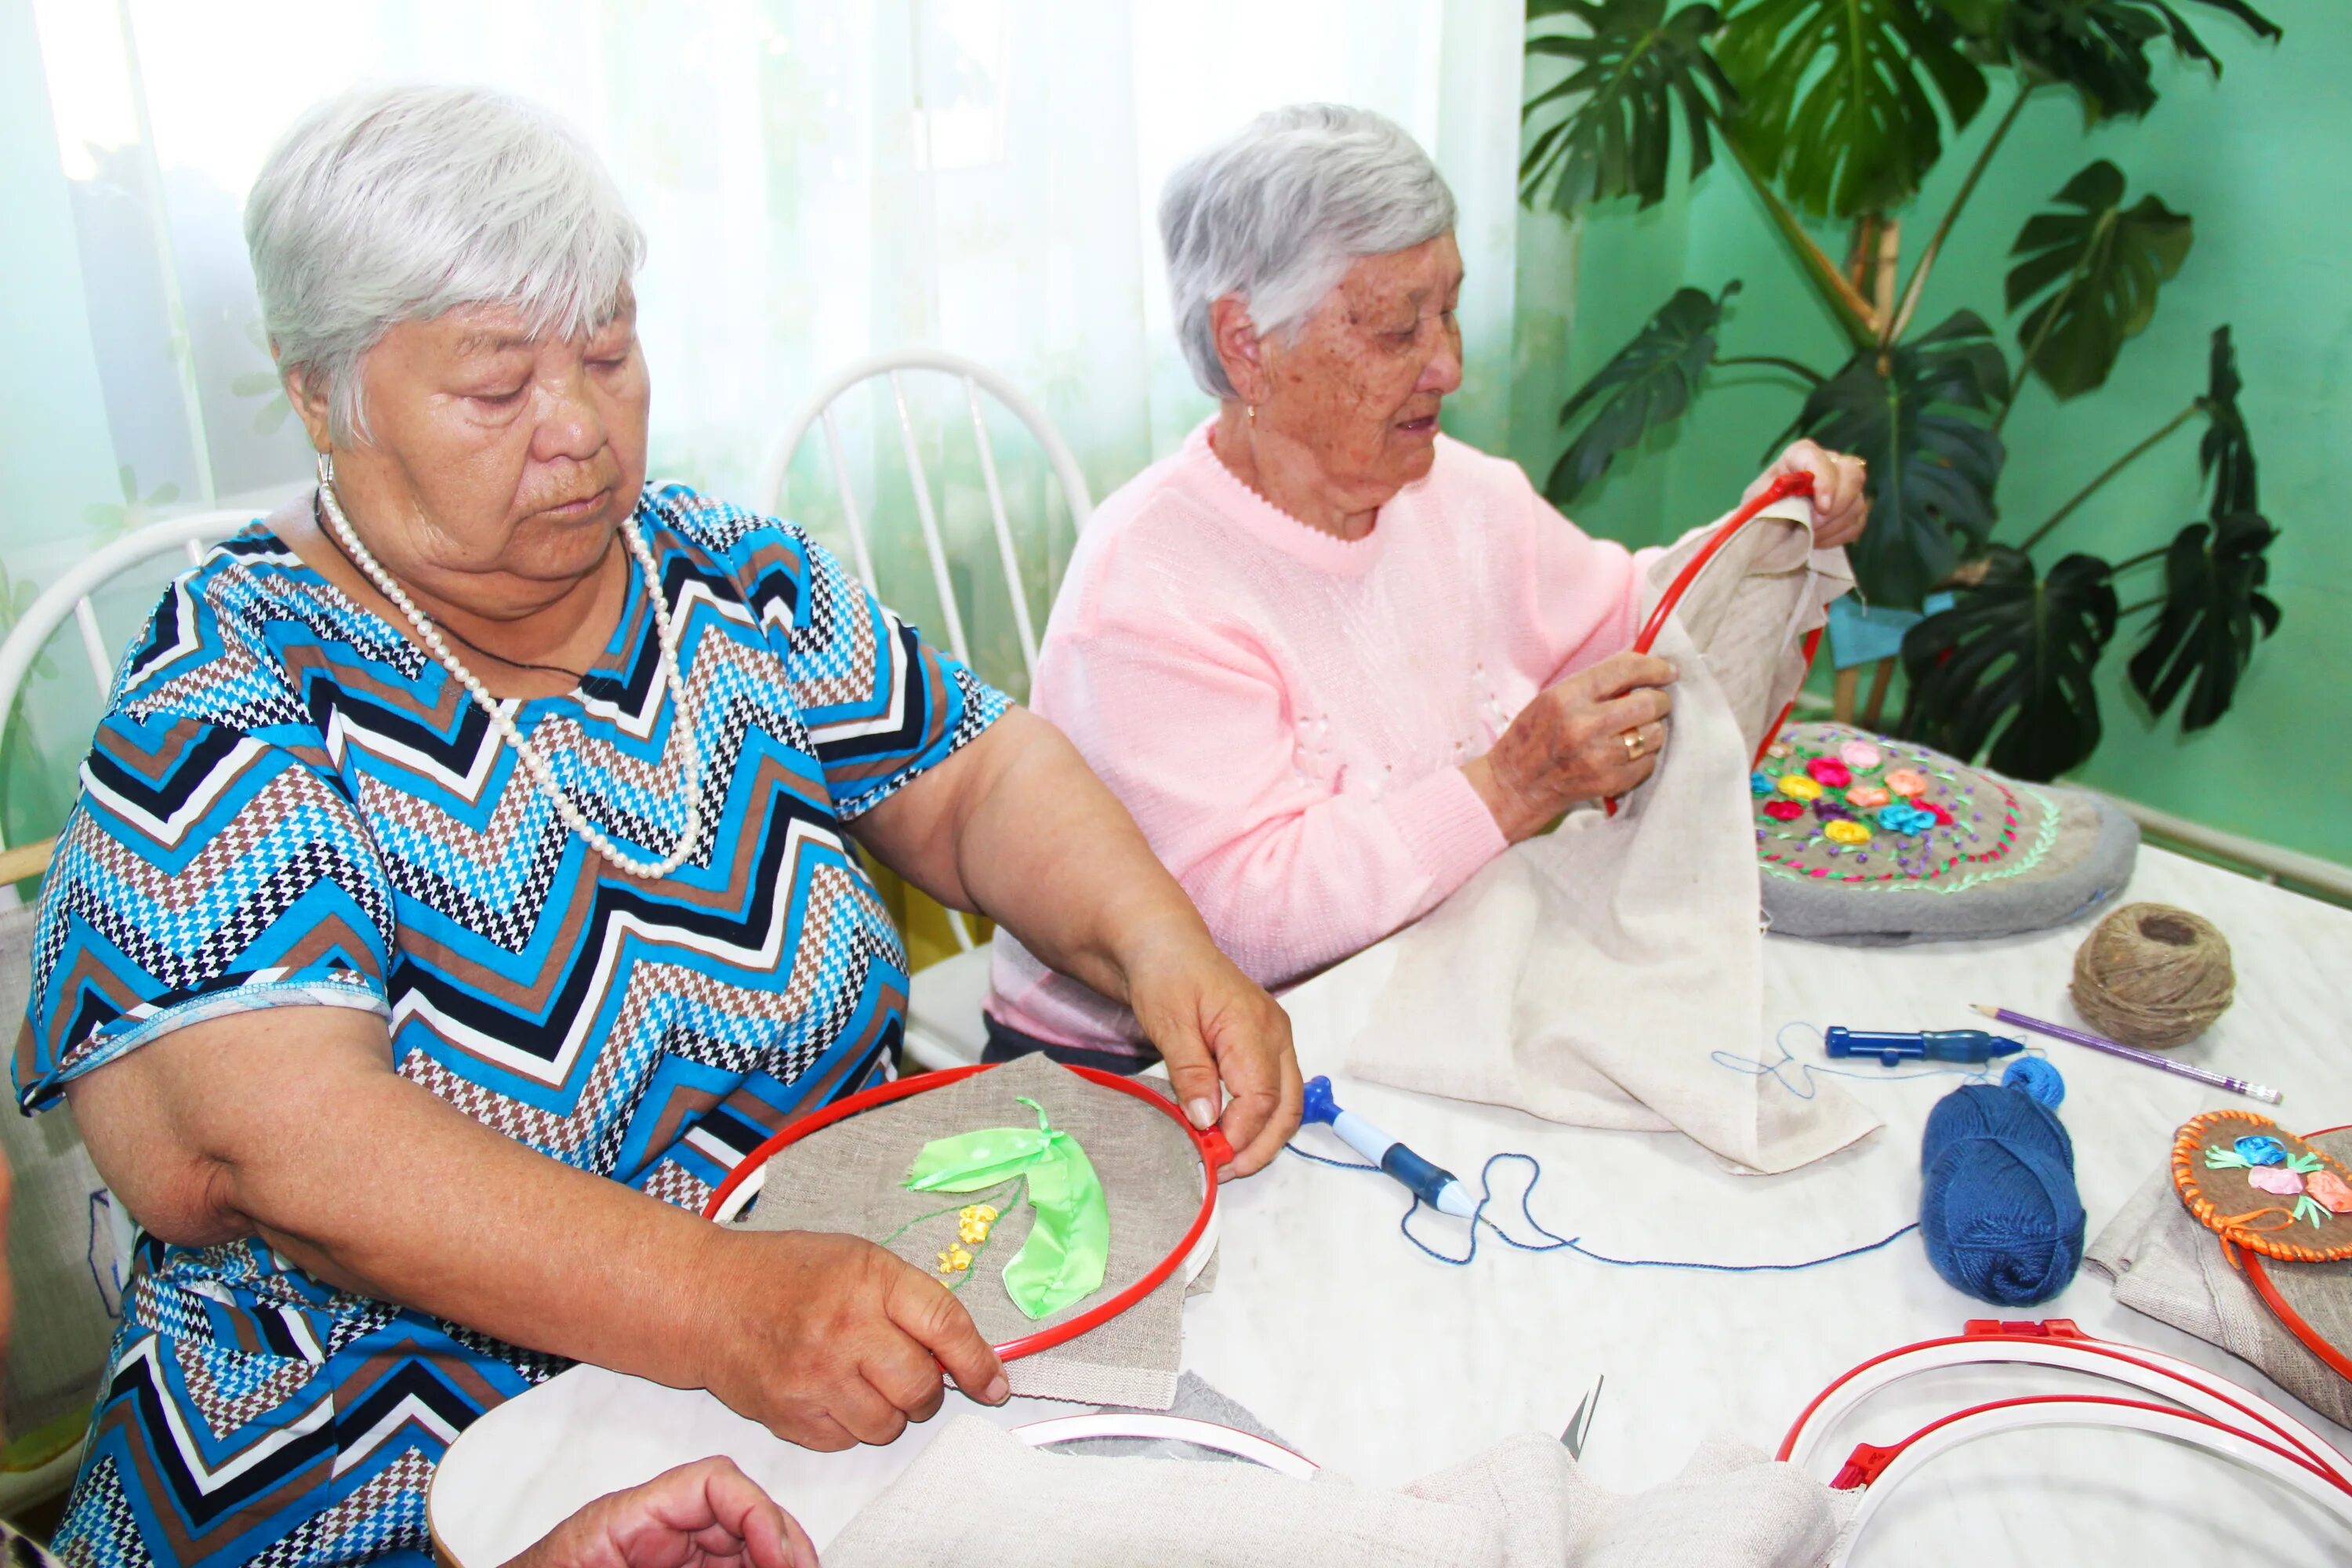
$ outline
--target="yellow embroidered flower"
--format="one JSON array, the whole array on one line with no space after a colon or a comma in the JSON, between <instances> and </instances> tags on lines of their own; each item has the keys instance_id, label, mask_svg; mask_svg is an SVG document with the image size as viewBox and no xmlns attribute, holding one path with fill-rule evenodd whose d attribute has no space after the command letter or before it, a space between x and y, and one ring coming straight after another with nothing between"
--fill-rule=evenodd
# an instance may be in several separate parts
<instances>
[{"instance_id":1,"label":"yellow embroidered flower","mask_svg":"<svg viewBox=\"0 0 2352 1568\"><path fill-rule=\"evenodd\" d=\"M1871 830L1861 823L1849 819L1837 819L1826 823L1822 829L1823 835L1835 842L1844 845L1859 845L1870 842L1873 836Z\"/></svg>"},{"instance_id":2,"label":"yellow embroidered flower","mask_svg":"<svg viewBox=\"0 0 2352 1568\"><path fill-rule=\"evenodd\" d=\"M973 1256L960 1246L941 1251L939 1255L938 1271L943 1275L962 1272L970 1269Z\"/></svg>"},{"instance_id":3,"label":"yellow embroidered flower","mask_svg":"<svg viewBox=\"0 0 2352 1568\"><path fill-rule=\"evenodd\" d=\"M1823 786L1818 782L1803 773L1791 773L1778 779L1778 788L1784 795L1799 800L1810 800L1819 797L1823 792Z\"/></svg>"}]
</instances>

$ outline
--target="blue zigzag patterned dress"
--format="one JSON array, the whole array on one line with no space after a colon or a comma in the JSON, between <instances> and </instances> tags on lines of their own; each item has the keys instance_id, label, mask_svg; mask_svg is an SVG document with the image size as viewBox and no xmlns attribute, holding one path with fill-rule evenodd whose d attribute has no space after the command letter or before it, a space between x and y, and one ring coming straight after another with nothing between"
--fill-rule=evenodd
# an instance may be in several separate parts
<instances>
[{"instance_id":1,"label":"blue zigzag patterned dress","mask_svg":"<svg viewBox=\"0 0 2352 1568\"><path fill-rule=\"evenodd\" d=\"M18 1098L28 1111L58 1103L62 1086L179 1026L261 1006L333 1005L383 1016L398 1072L511 1139L678 1205L698 1208L732 1166L778 1127L891 1070L908 985L905 952L842 826L982 731L1008 702L880 605L803 532L668 485L648 486L631 522L653 546L692 705L688 734L666 694L653 619L635 562L622 625L575 693L520 703L514 721L547 752L564 789L608 836L652 858L669 851L683 824L683 748L700 748L707 839L698 858L658 884L620 874L571 834L457 680L257 526L229 540L167 591L121 674L40 902L31 1013L14 1063ZM424 1498L433 1467L458 1430L562 1363L424 1314L326 1287L258 1241L194 1249L144 1243L58 1552L73 1564L429 1563Z\"/></svg>"}]
</instances>

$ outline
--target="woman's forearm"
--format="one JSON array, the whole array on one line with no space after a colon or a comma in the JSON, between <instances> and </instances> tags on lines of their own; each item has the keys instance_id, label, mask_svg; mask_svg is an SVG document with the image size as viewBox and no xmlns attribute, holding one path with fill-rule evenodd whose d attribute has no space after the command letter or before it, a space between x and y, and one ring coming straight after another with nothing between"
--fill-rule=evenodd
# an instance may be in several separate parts
<instances>
[{"instance_id":1,"label":"woman's forearm","mask_svg":"<svg viewBox=\"0 0 2352 1568\"><path fill-rule=\"evenodd\" d=\"M203 1242L256 1234L328 1282L415 1308L518 1344L680 1385L696 1384L698 1282L721 1277L712 1252L727 1234L621 1184L566 1166L490 1130L389 1069L381 1021L362 1012L285 1007L197 1025L156 1040L70 1087L93 1158L136 1216L167 1240Z\"/></svg>"},{"instance_id":2,"label":"woman's forearm","mask_svg":"<svg viewBox=\"0 0 2352 1568\"><path fill-rule=\"evenodd\" d=\"M1042 962L1113 999L1129 1002L1130 973L1155 952L1210 942L1209 931L1191 901L1158 859L1130 816L1058 729L1017 707L940 766L857 821L856 832L888 864L941 901L984 914L1009 928Z\"/></svg>"}]
</instances>

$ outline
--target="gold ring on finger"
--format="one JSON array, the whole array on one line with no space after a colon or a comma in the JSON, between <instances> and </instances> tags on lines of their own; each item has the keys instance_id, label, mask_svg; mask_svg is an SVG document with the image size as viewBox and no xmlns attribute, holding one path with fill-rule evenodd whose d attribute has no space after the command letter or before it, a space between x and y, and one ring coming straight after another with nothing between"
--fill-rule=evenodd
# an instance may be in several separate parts
<instances>
[{"instance_id":1,"label":"gold ring on finger","mask_svg":"<svg viewBox=\"0 0 2352 1568\"><path fill-rule=\"evenodd\" d=\"M1638 728L1621 732L1621 738L1626 748L1629 762L1637 761L1646 753L1647 746Z\"/></svg>"}]
</instances>

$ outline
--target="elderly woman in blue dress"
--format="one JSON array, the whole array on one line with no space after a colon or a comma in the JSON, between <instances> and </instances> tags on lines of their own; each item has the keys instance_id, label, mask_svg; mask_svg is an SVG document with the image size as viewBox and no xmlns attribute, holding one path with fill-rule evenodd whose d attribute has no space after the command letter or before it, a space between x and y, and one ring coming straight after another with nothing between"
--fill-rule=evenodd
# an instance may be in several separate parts
<instances>
[{"instance_id":1,"label":"elderly woman in blue dress","mask_svg":"<svg viewBox=\"0 0 2352 1568\"><path fill-rule=\"evenodd\" d=\"M1003 1399L1003 1371L957 1300L926 1275L852 1237L728 1232L695 1214L732 1167L774 1130L885 1072L900 1031L907 961L851 840L949 904L982 911L1146 1021L1197 1124L1222 1124L1244 1174L1269 1160L1297 1121L1297 1078L1282 1013L1226 960L1127 816L1061 737L920 639L799 530L645 476L649 383L630 285L644 240L594 156L554 120L513 100L469 89L386 89L345 95L308 113L268 161L246 219L265 319L289 394L320 457L316 491L224 543L164 595L118 681L42 897L32 1011L14 1070L26 1109L69 1101L96 1163L145 1235L59 1550L74 1563L427 1561L424 1489L445 1446L477 1415L576 1359L709 1392L784 1436L819 1448L888 1440L941 1403L941 1368L975 1398Z\"/></svg>"}]
</instances>

